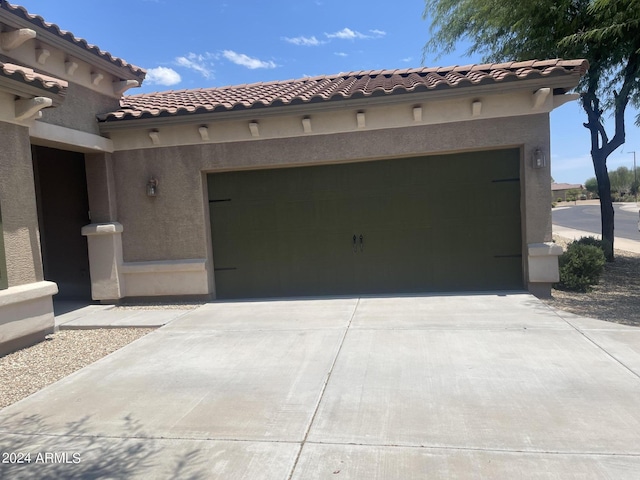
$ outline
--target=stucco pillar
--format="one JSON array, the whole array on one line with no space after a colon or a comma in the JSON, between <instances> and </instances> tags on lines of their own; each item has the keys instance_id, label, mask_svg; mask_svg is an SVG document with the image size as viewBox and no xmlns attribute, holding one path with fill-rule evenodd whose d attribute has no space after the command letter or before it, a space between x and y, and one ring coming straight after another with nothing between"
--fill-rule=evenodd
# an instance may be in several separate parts
<instances>
[{"instance_id":1,"label":"stucco pillar","mask_svg":"<svg viewBox=\"0 0 640 480\"><path fill-rule=\"evenodd\" d=\"M109 222L113 222L117 221L117 208L112 158L110 153L96 153L94 154L85 154L85 162L89 207L91 215L91 221L95 223Z\"/></svg>"},{"instance_id":2,"label":"stucco pillar","mask_svg":"<svg viewBox=\"0 0 640 480\"><path fill-rule=\"evenodd\" d=\"M539 297L547 298L551 296L551 285L559 281L559 273L558 258L563 252L562 247L551 242L546 242L542 243L528 244L528 273L529 291Z\"/></svg>"},{"instance_id":3,"label":"stucco pillar","mask_svg":"<svg viewBox=\"0 0 640 480\"><path fill-rule=\"evenodd\" d=\"M0 291L0 356L43 340L47 334L54 331L54 316L52 298L58 291L56 283L44 281L40 243L33 168L28 127L0 122L0 207L2 211L2 227L0 231L3 239L6 268L6 278L3 279ZM0 101L0 111L5 106Z\"/></svg>"},{"instance_id":4,"label":"stucco pillar","mask_svg":"<svg viewBox=\"0 0 640 480\"><path fill-rule=\"evenodd\" d=\"M8 285L10 287L24 285L44 280L38 224L34 177L28 127L0 122L0 193L0 200Z\"/></svg>"},{"instance_id":5,"label":"stucco pillar","mask_svg":"<svg viewBox=\"0 0 640 480\"><path fill-rule=\"evenodd\" d=\"M124 281L122 273L123 260L122 245L122 236L123 226L117 222L89 224L82 228L82 235L86 236L88 245L92 291L92 298L106 303L114 302L124 296Z\"/></svg>"}]
</instances>

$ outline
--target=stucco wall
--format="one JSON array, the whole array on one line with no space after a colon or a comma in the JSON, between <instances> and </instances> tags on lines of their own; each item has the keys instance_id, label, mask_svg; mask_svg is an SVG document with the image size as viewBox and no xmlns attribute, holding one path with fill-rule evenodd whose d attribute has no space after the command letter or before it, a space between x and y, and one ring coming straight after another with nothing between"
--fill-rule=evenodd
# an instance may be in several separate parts
<instances>
[{"instance_id":1,"label":"stucco wall","mask_svg":"<svg viewBox=\"0 0 640 480\"><path fill-rule=\"evenodd\" d=\"M17 286L43 280L42 265L38 232L38 225L31 151L28 128L0 122L0 173L0 203L2 210L4 240L7 268L7 274L9 287Z\"/></svg>"},{"instance_id":2,"label":"stucco wall","mask_svg":"<svg viewBox=\"0 0 640 480\"><path fill-rule=\"evenodd\" d=\"M311 164L356 161L511 146L523 146L523 194L524 244L542 242L551 239L550 206L547 201L550 179L549 168L536 170L531 168L530 154L538 147L549 153L549 120L546 114L403 128L361 131L340 134L147 149L114 152L113 156L118 218L124 227L123 240L124 258L126 262L208 257L208 235L206 223L206 207L203 201L203 184L201 172L280 166L298 166ZM145 186L151 175L160 180L158 197L150 198L145 195Z\"/></svg>"},{"instance_id":3,"label":"stucco wall","mask_svg":"<svg viewBox=\"0 0 640 480\"><path fill-rule=\"evenodd\" d=\"M42 111L43 115L41 121L52 124L95 134L99 136L98 124L96 120L96 115L102 113L117 110L119 107L119 100L115 98L100 94L80 85L70 82L64 102L59 106L55 108L49 108Z\"/></svg>"}]
</instances>

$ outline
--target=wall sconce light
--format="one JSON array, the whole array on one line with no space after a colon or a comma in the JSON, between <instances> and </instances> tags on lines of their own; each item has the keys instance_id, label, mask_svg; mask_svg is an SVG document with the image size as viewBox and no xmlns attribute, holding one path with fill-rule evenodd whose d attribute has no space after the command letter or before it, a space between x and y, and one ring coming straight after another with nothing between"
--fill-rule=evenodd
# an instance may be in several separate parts
<instances>
[{"instance_id":1,"label":"wall sconce light","mask_svg":"<svg viewBox=\"0 0 640 480\"><path fill-rule=\"evenodd\" d=\"M151 177L146 185L146 192L147 196L151 197L155 197L157 194L158 185L158 181L155 177Z\"/></svg>"},{"instance_id":2,"label":"wall sconce light","mask_svg":"<svg viewBox=\"0 0 640 480\"><path fill-rule=\"evenodd\" d=\"M546 165L546 157L544 153L540 148L536 148L532 155L533 167L533 168L537 169L544 168Z\"/></svg>"}]
</instances>

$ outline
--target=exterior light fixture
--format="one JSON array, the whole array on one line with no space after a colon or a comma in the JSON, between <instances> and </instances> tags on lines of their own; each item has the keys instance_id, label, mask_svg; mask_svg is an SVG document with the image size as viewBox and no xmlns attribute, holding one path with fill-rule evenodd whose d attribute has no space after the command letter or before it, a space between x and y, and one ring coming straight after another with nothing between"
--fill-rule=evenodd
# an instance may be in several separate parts
<instances>
[{"instance_id":1,"label":"exterior light fixture","mask_svg":"<svg viewBox=\"0 0 640 480\"><path fill-rule=\"evenodd\" d=\"M534 152L533 153L532 159L533 163L533 168L537 169L544 168L546 165L546 157L544 153L540 148L536 148Z\"/></svg>"},{"instance_id":2,"label":"exterior light fixture","mask_svg":"<svg viewBox=\"0 0 640 480\"><path fill-rule=\"evenodd\" d=\"M157 194L158 185L158 181L155 177L151 177L146 185L146 192L147 196L151 197L155 197Z\"/></svg>"}]
</instances>

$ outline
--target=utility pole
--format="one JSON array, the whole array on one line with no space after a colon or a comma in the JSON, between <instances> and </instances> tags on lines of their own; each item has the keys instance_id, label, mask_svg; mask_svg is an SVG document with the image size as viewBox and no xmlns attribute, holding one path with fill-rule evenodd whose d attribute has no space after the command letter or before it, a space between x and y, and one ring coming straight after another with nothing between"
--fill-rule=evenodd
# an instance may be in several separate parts
<instances>
[{"instance_id":1,"label":"utility pole","mask_svg":"<svg viewBox=\"0 0 640 480\"><path fill-rule=\"evenodd\" d=\"M635 196L635 200L637 204L638 200L638 182L636 164L636 151L632 151L627 153L633 154L634 168L633 166L634 176Z\"/></svg>"}]
</instances>

